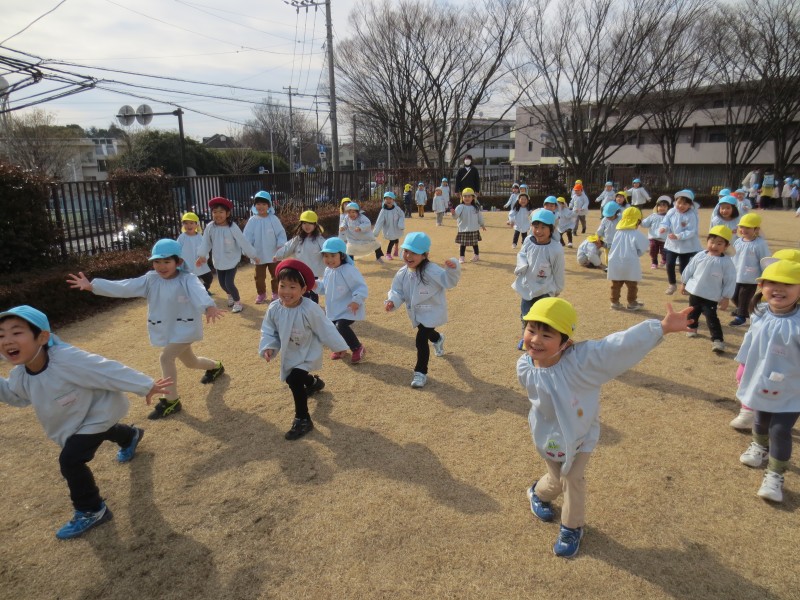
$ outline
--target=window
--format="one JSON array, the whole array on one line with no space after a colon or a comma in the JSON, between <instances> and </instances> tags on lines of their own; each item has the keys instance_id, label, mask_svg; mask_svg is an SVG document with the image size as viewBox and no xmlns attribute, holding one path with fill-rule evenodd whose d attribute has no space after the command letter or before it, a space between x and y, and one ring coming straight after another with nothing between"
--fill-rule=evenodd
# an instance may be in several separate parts
<instances>
[{"instance_id":1,"label":"window","mask_svg":"<svg viewBox=\"0 0 800 600\"><path fill-rule=\"evenodd\" d=\"M558 154L555 149L550 148L546 147L542 147L541 152L541 156L542 158L549 157L556 157L559 155Z\"/></svg>"},{"instance_id":2,"label":"window","mask_svg":"<svg viewBox=\"0 0 800 600\"><path fill-rule=\"evenodd\" d=\"M106 172L107 170L107 164L105 160L98 160L97 167L99 172Z\"/></svg>"},{"instance_id":3,"label":"window","mask_svg":"<svg viewBox=\"0 0 800 600\"><path fill-rule=\"evenodd\" d=\"M715 143L726 142L726 134L723 132L710 132L707 140L711 143Z\"/></svg>"},{"instance_id":4,"label":"window","mask_svg":"<svg viewBox=\"0 0 800 600\"><path fill-rule=\"evenodd\" d=\"M533 142L528 141L528 152L532 152L533 148Z\"/></svg>"}]
</instances>

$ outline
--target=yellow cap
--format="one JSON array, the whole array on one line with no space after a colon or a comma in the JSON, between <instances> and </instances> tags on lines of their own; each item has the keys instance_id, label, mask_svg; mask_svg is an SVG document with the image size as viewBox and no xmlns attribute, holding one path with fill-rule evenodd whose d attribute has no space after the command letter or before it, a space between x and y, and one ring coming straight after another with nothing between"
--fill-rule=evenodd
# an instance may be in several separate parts
<instances>
[{"instance_id":1,"label":"yellow cap","mask_svg":"<svg viewBox=\"0 0 800 600\"><path fill-rule=\"evenodd\" d=\"M582 185L582 180L579 180L579 179L575 181L575 185Z\"/></svg>"},{"instance_id":2,"label":"yellow cap","mask_svg":"<svg viewBox=\"0 0 800 600\"><path fill-rule=\"evenodd\" d=\"M601 241L602 239L601 237L595 234L590 234L586 239L591 243L596 243L597 241Z\"/></svg>"},{"instance_id":3,"label":"yellow cap","mask_svg":"<svg viewBox=\"0 0 800 600\"><path fill-rule=\"evenodd\" d=\"M577 315L573 306L568 302L559 298L548 297L538 300L524 317L524 321L536 321L544 323L552 327L556 330L570 337L575 330L577 323Z\"/></svg>"},{"instance_id":4,"label":"yellow cap","mask_svg":"<svg viewBox=\"0 0 800 600\"><path fill-rule=\"evenodd\" d=\"M629 194L624 190L620 190L615 193L615 197L616 195L620 195L626 198L630 197L629 196Z\"/></svg>"},{"instance_id":5,"label":"yellow cap","mask_svg":"<svg viewBox=\"0 0 800 600\"><path fill-rule=\"evenodd\" d=\"M800 263L787 260L778 260L765 268L761 276L756 280L762 282L766 280L793 285L800 284Z\"/></svg>"},{"instance_id":6,"label":"yellow cap","mask_svg":"<svg viewBox=\"0 0 800 600\"><path fill-rule=\"evenodd\" d=\"M193 212L187 212L182 215L181 220L182 222L189 221L197 223L198 225L197 229L198 233L202 233L202 228L200 225L200 220L197 214ZM185 227L181 227L181 231L185 233Z\"/></svg>"},{"instance_id":7,"label":"yellow cap","mask_svg":"<svg viewBox=\"0 0 800 600\"><path fill-rule=\"evenodd\" d=\"M709 231L709 235L714 235L720 237L724 239L730 244L732 237L732 232L727 226L723 225L718 225L713 227Z\"/></svg>"},{"instance_id":8,"label":"yellow cap","mask_svg":"<svg viewBox=\"0 0 800 600\"><path fill-rule=\"evenodd\" d=\"M751 212L746 214L742 216L739 222L739 226L749 228L756 228L761 226L762 220L761 216L755 213Z\"/></svg>"},{"instance_id":9,"label":"yellow cap","mask_svg":"<svg viewBox=\"0 0 800 600\"><path fill-rule=\"evenodd\" d=\"M475 196L475 191L471 188L467 187L469 188L464 188L461 193L462 196L466 195L470 195Z\"/></svg>"},{"instance_id":10,"label":"yellow cap","mask_svg":"<svg viewBox=\"0 0 800 600\"><path fill-rule=\"evenodd\" d=\"M771 264L780 260L785 260L800 263L800 250L794 249L782 249L777 251L770 257L765 257L760 260L760 263L762 270Z\"/></svg>"},{"instance_id":11,"label":"yellow cap","mask_svg":"<svg viewBox=\"0 0 800 600\"><path fill-rule=\"evenodd\" d=\"M563 197L558 197L557 200L558 203L562 203L566 204L566 199Z\"/></svg>"},{"instance_id":12,"label":"yellow cap","mask_svg":"<svg viewBox=\"0 0 800 600\"><path fill-rule=\"evenodd\" d=\"M304 223L318 224L318 216L313 210L308 210L301 213L299 219L301 223L306 222ZM324 233L324 230L321 225L318 225L320 232Z\"/></svg>"},{"instance_id":13,"label":"yellow cap","mask_svg":"<svg viewBox=\"0 0 800 600\"><path fill-rule=\"evenodd\" d=\"M636 229L642 218L641 211L635 207L628 207L623 212L620 220L616 228L618 230L629 230Z\"/></svg>"},{"instance_id":14,"label":"yellow cap","mask_svg":"<svg viewBox=\"0 0 800 600\"><path fill-rule=\"evenodd\" d=\"M341 200L340 205L340 206L344 204L352 202L350 201L352 200L348 197L345 197Z\"/></svg>"}]
</instances>

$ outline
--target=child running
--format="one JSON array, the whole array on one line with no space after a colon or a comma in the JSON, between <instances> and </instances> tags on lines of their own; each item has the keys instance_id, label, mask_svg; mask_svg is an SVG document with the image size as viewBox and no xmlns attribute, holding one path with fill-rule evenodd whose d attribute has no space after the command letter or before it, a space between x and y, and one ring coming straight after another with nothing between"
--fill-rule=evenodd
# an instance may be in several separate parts
<instances>
[{"instance_id":1,"label":"child running","mask_svg":"<svg viewBox=\"0 0 800 600\"><path fill-rule=\"evenodd\" d=\"M666 257L664 246L666 238L666 234L661 232L661 226L672 202L672 197L665 195L661 195L657 200L653 213L647 217L643 219L641 225L648 229L649 250L649 254L651 261L651 269L657 269L659 266L664 267L666 264Z\"/></svg>"},{"instance_id":2,"label":"child running","mask_svg":"<svg viewBox=\"0 0 800 600\"><path fill-rule=\"evenodd\" d=\"M559 295L565 286L565 266L564 251L559 242L553 238L555 215L546 209L538 209L531 215L531 235L526 240L517 256L514 273L515 280L511 287L521 296L520 313L523 335L525 328L524 317L534 303L543 298ZM523 339L520 338L517 348L523 350Z\"/></svg>"},{"instance_id":3,"label":"child running","mask_svg":"<svg viewBox=\"0 0 800 600\"><path fill-rule=\"evenodd\" d=\"M144 429L118 423L128 413L129 401L124 392L144 396L149 406L154 395L164 393L172 383L169 379L155 380L117 362L84 351L65 343L52 333L47 315L32 307L21 305L0 313L0 356L13 365L8 379L0 378L0 401L18 407L32 406L47 436L61 447L59 462L61 473L67 484L74 509L73 518L56 532L57 539L74 538L111 519L112 514L102 497L88 464L104 440L118 444L117 461L123 463L131 461L144 434Z\"/></svg>"},{"instance_id":4,"label":"child running","mask_svg":"<svg viewBox=\"0 0 800 600\"><path fill-rule=\"evenodd\" d=\"M598 196L595 201L596 203L600 203L602 210L608 202L614 201L616 194L613 188L613 182L607 181L605 184L604 189Z\"/></svg>"},{"instance_id":5,"label":"child running","mask_svg":"<svg viewBox=\"0 0 800 600\"><path fill-rule=\"evenodd\" d=\"M681 274L693 256L702 249L699 239L699 229L698 206L694 201L694 193L690 190L686 189L678 192L674 195L674 205L667 213L658 232L666 236L665 249L667 263L666 268L668 280L668 286L664 293L671 295L677 290L677 281L675 271L676 263L678 263Z\"/></svg>"},{"instance_id":6,"label":"child running","mask_svg":"<svg viewBox=\"0 0 800 600\"><path fill-rule=\"evenodd\" d=\"M72 288L92 292L96 295L119 298L144 297L148 302L148 331L151 345L163 348L160 357L162 375L172 382L166 393L148 416L151 420L160 419L181 411L182 406L178 392L178 377L175 360L180 360L187 368L205 370L200 382L204 384L213 383L224 371L224 367L220 361L195 356L192 347L192 343L203 339L202 317L204 313L207 322L212 323L223 315L224 311L216 307L196 276L184 269L180 244L174 240L162 239L154 245L149 259L152 263L153 270L138 278L115 281L97 278L90 281L82 272L69 275L67 280Z\"/></svg>"},{"instance_id":7,"label":"child running","mask_svg":"<svg viewBox=\"0 0 800 600\"><path fill-rule=\"evenodd\" d=\"M565 232L568 240L567 247L573 248L573 230L575 226L576 216L572 210L568 208L565 197L558 197L556 213L560 242L563 247L565 244L563 238Z\"/></svg>"},{"instance_id":8,"label":"child running","mask_svg":"<svg viewBox=\"0 0 800 600\"><path fill-rule=\"evenodd\" d=\"M377 262L383 263L383 252L374 236L372 226L370 220L360 209L359 205L353 201L344 206L347 214L343 227L344 239L347 245L347 252L351 258L366 256L374 251Z\"/></svg>"},{"instance_id":9,"label":"child running","mask_svg":"<svg viewBox=\"0 0 800 600\"><path fill-rule=\"evenodd\" d=\"M307 290L315 287L314 274L308 266L296 259L287 259L280 262L276 269L279 299L269 305L262 322L258 354L269 362L282 351L280 363L280 380L286 382L292 392L295 408L295 416L290 429L285 435L286 440L297 440L314 429L308 408L308 397L323 389L325 385L322 379L309 373L322 367L323 343L336 352L347 350L348 345L318 305L304 296Z\"/></svg>"},{"instance_id":10,"label":"child running","mask_svg":"<svg viewBox=\"0 0 800 600\"><path fill-rule=\"evenodd\" d=\"M388 240L388 244L385 256L387 260L393 260L392 251L398 252L395 247L399 244L399 238L401 237L405 227L405 218L403 214L395 204L396 195L392 192L388 191L384 193L383 204L376 221L373 231L375 236L382 233L384 238ZM437 224L439 224L439 215L437 212ZM433 201L436 202L436 196Z\"/></svg>"},{"instance_id":11,"label":"child running","mask_svg":"<svg viewBox=\"0 0 800 600\"><path fill-rule=\"evenodd\" d=\"M430 351L428 342L433 343L435 356L444 356L444 335L434 329L447 323L447 307L445 291L456 286L461 275L460 264L453 259L446 260L444 269L428 259L431 243L430 237L421 232L412 232L407 235L402 245L404 265L395 275L385 303L385 310L390 313L405 303L412 326L417 328L416 340L417 358L411 385L414 389L426 386Z\"/></svg>"},{"instance_id":12,"label":"child running","mask_svg":"<svg viewBox=\"0 0 800 600\"><path fill-rule=\"evenodd\" d=\"M626 330L609 335L603 339L576 343L571 340L577 325L577 315L571 304L561 298L546 298L536 303L525 316L524 353L517 361L518 379L527 392L531 405L528 419L535 448L546 464L547 472L527 490L531 511L540 521L551 522L555 516L552 502L564 493L560 530L552 551L556 556L569 558L577 555L585 530L585 468L600 436L599 403L601 386L634 366L668 334L687 330L689 308L675 314L669 304L664 320L647 320Z\"/></svg>"},{"instance_id":13,"label":"child running","mask_svg":"<svg viewBox=\"0 0 800 600\"><path fill-rule=\"evenodd\" d=\"M521 236L521 242L524 243L530 227L530 217L529 198L527 193L520 193L508 214L508 225L514 229L512 241L512 249L516 249Z\"/></svg>"},{"instance_id":14,"label":"child running","mask_svg":"<svg viewBox=\"0 0 800 600\"><path fill-rule=\"evenodd\" d=\"M596 233L603 241L603 246L605 251L606 261L608 265L607 259L608 255L612 246L616 231L617 224L622 210L619 204L613 200L605 204L602 210L602 219Z\"/></svg>"},{"instance_id":15,"label":"child running","mask_svg":"<svg viewBox=\"0 0 800 600\"><path fill-rule=\"evenodd\" d=\"M209 202L213 221L208 224L203 235L203 240L198 251L198 257L194 265L200 267L207 263L209 253L213 251L214 261L220 286L228 295L227 302L233 313L240 313L243 309L238 289L235 284L235 278L242 254L246 255L258 265L260 261L255 248L247 240L238 226L233 222L232 213L233 205L231 201L222 197L214 197Z\"/></svg>"},{"instance_id":16,"label":"child running","mask_svg":"<svg viewBox=\"0 0 800 600\"><path fill-rule=\"evenodd\" d=\"M573 189L569 207L575 215L575 221L574 228L577 236L577 227L579 223L582 227L581 234L585 234L586 230L586 216L588 213L590 203L589 199L584 190L582 184L576 184Z\"/></svg>"},{"instance_id":17,"label":"child running","mask_svg":"<svg viewBox=\"0 0 800 600\"><path fill-rule=\"evenodd\" d=\"M437 226L442 226L445 213L447 212L449 204L449 198L445 198L442 187L437 187L434 191L434 195L432 201L432 209L436 216L436 222Z\"/></svg>"},{"instance_id":18,"label":"child running","mask_svg":"<svg viewBox=\"0 0 800 600\"><path fill-rule=\"evenodd\" d=\"M797 307L800 300L800 263L788 260L779 260L767 266L759 279L759 291L750 303L753 310L752 322L736 357L736 361L744 366L737 395L740 401L754 410L753 439L749 447L740 457L740 462L755 469L768 465L757 496L778 503L783 501L784 474L787 470L793 444L792 430L800 415L800 312Z\"/></svg>"},{"instance_id":19,"label":"child running","mask_svg":"<svg viewBox=\"0 0 800 600\"><path fill-rule=\"evenodd\" d=\"M712 351L719 353L725 352L723 332L717 312L718 308L723 311L727 310L728 303L734 292L736 281L736 272L731 258L726 255L731 239L730 229L724 225L717 225L710 229L705 250L694 255L682 274L681 294L689 296L689 304L693 309L689 316L692 323L692 330L687 333L687 337L696 337L701 312L705 316L712 342Z\"/></svg>"},{"instance_id":20,"label":"child running","mask_svg":"<svg viewBox=\"0 0 800 600\"><path fill-rule=\"evenodd\" d=\"M276 251L273 262L292 257L299 260L310 267L316 278L321 278L325 270L325 265L322 259L321 251L325 240L323 236L324 231L318 222L318 216L315 211L307 210L300 214L299 221L291 239L281 248ZM308 289L305 296L317 303L319 299L315 291Z\"/></svg>"},{"instance_id":21,"label":"child running","mask_svg":"<svg viewBox=\"0 0 800 600\"><path fill-rule=\"evenodd\" d=\"M364 278L346 253L346 246L343 241L337 238L332 238L325 241L321 253L326 268L322 279L317 281L318 295L326 295L325 312L347 344L352 352L351 364L358 364L365 355L366 349L351 328L355 321L363 321L365 317L365 301L368 296L368 289ZM346 353L342 351L334 351L330 358L334 360L341 359Z\"/></svg>"},{"instance_id":22,"label":"child running","mask_svg":"<svg viewBox=\"0 0 800 600\"><path fill-rule=\"evenodd\" d=\"M192 212L183 213L182 220L182 231L177 240L181 246L185 264L188 270L198 276L207 291L208 291L213 281L213 274L208 264L204 264L200 267L195 264L199 255L199 249L202 242L202 231L198 215Z\"/></svg>"},{"instance_id":23,"label":"child running","mask_svg":"<svg viewBox=\"0 0 800 600\"><path fill-rule=\"evenodd\" d=\"M455 208L458 232L454 242L460 246L459 253L459 262L464 264L466 246L471 245L474 253L471 262L479 262L479 243L482 239L480 234L480 230L486 231L484 220L480 207L476 203L476 194L472 188L464 188L461 193L461 204Z\"/></svg>"},{"instance_id":24,"label":"child running","mask_svg":"<svg viewBox=\"0 0 800 600\"><path fill-rule=\"evenodd\" d=\"M757 213L751 212L741 217L739 221L739 237L733 240L735 253L733 260L736 271L736 285L733 297L736 308L734 319L730 321L729 326L737 327L745 324L750 313L749 307L757 288L757 279L761 274L762 269L761 260L771 255L767 243L761 235L760 225L763 219Z\"/></svg>"},{"instance_id":25,"label":"child running","mask_svg":"<svg viewBox=\"0 0 800 600\"><path fill-rule=\"evenodd\" d=\"M512 209L516 202L520 193L520 185L515 182L512 185L511 192L507 201L502 208L506 209Z\"/></svg>"},{"instance_id":26,"label":"child running","mask_svg":"<svg viewBox=\"0 0 800 600\"><path fill-rule=\"evenodd\" d=\"M346 197L341 200L340 205L339 228L339 232L338 237L346 241L346 222L348 215L346 208L347 204L351 203L353 201L348 197Z\"/></svg>"},{"instance_id":27,"label":"child running","mask_svg":"<svg viewBox=\"0 0 800 600\"><path fill-rule=\"evenodd\" d=\"M636 207L632 206L624 209L614 236L614 243L608 255L608 264L607 277L611 282L611 290L610 297L612 309L622 309L623 305L619 302L623 283L627 288L627 309L632 310L640 310L644 304L638 301L638 284L642 277L640 257L647 251L648 245L647 239L638 229L641 219L641 211Z\"/></svg>"},{"instance_id":28,"label":"child running","mask_svg":"<svg viewBox=\"0 0 800 600\"><path fill-rule=\"evenodd\" d=\"M254 277L257 294L255 304L263 304L267 302L266 279L266 274L269 270L271 281L271 300L277 299L277 281L274 276L276 264L274 258L276 253L287 241L286 232L280 219L269 211L272 207L272 197L267 191L258 191L254 197L255 208L257 213L249 218L244 229L244 237L257 251L258 262L255 267Z\"/></svg>"},{"instance_id":29,"label":"child running","mask_svg":"<svg viewBox=\"0 0 800 600\"><path fill-rule=\"evenodd\" d=\"M712 213L711 223L711 227L719 225L725 225L731 232L733 240L737 234L740 217L736 199L731 194L720 198Z\"/></svg>"}]
</instances>

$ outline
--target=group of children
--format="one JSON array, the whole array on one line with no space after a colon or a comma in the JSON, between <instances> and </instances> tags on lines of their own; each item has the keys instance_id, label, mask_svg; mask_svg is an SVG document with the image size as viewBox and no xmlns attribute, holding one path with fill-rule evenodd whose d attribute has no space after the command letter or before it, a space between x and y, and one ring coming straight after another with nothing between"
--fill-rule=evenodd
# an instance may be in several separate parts
<instances>
[{"instance_id":1,"label":"group of children","mask_svg":"<svg viewBox=\"0 0 800 600\"><path fill-rule=\"evenodd\" d=\"M767 468L758 496L780 503L784 477L791 451L791 430L800 415L800 251L782 251L770 258L753 212L740 217L728 195L719 200L704 250L699 243L696 206L689 190L658 199L653 215L644 220L638 206L622 206L613 199L603 203L604 224L578 248L578 260L597 268L602 266L601 249L606 251L612 308L619 309L622 286L627 286L627 309L638 310L639 257L649 250L653 266L667 265L670 295L676 290L675 265L681 266L681 292L689 295L689 306L677 314L669 307L663 320L649 320L598 341L573 342L578 317L570 303L559 297L565 290L564 249L554 236L566 208L557 198L547 197L545 207L532 211L527 194L520 189L508 213L516 245L521 237L512 287L521 297L522 338L516 372L531 401L529 422L535 447L545 461L546 473L527 490L531 511L544 522L556 518L552 502L564 493L561 526L552 551L563 558L577 555L585 529L585 467L599 437L600 386L636 364L668 334L682 331L695 338L700 314L705 315L715 352L725 350L717 312L732 299L752 324L737 355L741 420L750 419L754 440L740 458L744 465ZM231 203L223 198L211 199L212 219L198 244L199 219L191 213L184 215L181 239L157 241L150 256L153 270L138 278L120 281L90 280L82 273L67 277L72 288L113 297L147 297L148 327L151 344L161 348L162 378L156 381L123 365L73 348L53 335L45 314L25 305L0 313L0 354L15 366L8 380L0 379L0 401L21 406L32 404L48 436L62 447L60 463L76 513L56 534L61 539L76 537L111 518L87 464L105 439L119 444L118 462L131 461L145 430L119 423L129 408L123 391L160 399L149 419L161 419L181 410L175 361L204 372L201 383L212 383L225 371L221 361L195 356L191 343L202 339L202 316L212 323L223 315L208 294L209 272L202 269L212 249L220 285L228 294L233 313L241 304L234 280L238 258L245 253L256 265L257 296L266 301L265 272L273 276L273 298L262 320L258 354L268 362L280 358L280 376L292 393L296 413L285 439L296 440L313 430L307 397L325 388L322 379L311 373L322 366L323 346L330 347L332 361L352 352L351 363L359 363L367 351L351 327L365 318L366 282L353 263L353 254L384 256L373 235L380 230L389 241L386 257L393 256L404 230L404 217L387 191L374 231L356 203L343 201L339 237L324 239L315 213L305 210L291 240L272 221L271 202L265 192L255 197L257 213L242 233L230 218ZM401 246L403 266L395 274L383 306L389 313L404 304L416 336L416 356L411 387L426 386L431 344L436 356L443 356L445 336L436 329L447 322L446 290L458 285L466 246L473 245L473 260L479 260L480 229L485 228L474 190L466 188L457 207L459 260L449 259L441 266L430 261L431 237L419 231L406 234ZM732 245L740 262L736 263L727 255ZM326 296L325 310L318 305L318 293ZM650 241L637 229L648 227Z\"/></svg>"}]
</instances>

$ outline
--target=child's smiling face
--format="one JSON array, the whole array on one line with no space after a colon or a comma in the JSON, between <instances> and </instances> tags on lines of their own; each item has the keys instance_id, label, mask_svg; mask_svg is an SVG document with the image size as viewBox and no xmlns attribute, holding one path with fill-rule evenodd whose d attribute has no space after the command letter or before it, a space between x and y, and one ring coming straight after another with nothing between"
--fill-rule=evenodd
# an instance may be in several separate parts
<instances>
[{"instance_id":1,"label":"child's smiling face","mask_svg":"<svg viewBox=\"0 0 800 600\"><path fill-rule=\"evenodd\" d=\"M743 240L747 241L751 241L757 237L758 228L746 227L740 225L738 228L738 234Z\"/></svg>"},{"instance_id":2,"label":"child's smiling face","mask_svg":"<svg viewBox=\"0 0 800 600\"><path fill-rule=\"evenodd\" d=\"M733 205L726 203L720 203L718 212L720 216L724 219L729 219L733 212Z\"/></svg>"},{"instance_id":3,"label":"child's smiling face","mask_svg":"<svg viewBox=\"0 0 800 600\"><path fill-rule=\"evenodd\" d=\"M546 224L538 221L534 221L531 226L532 234L536 240L537 244L545 244L549 243L552 235L550 227Z\"/></svg>"},{"instance_id":4,"label":"child's smiling face","mask_svg":"<svg viewBox=\"0 0 800 600\"><path fill-rule=\"evenodd\" d=\"M462 195L462 201L466 204L470 204L472 203L474 199L474 195L468 194L466 195Z\"/></svg>"},{"instance_id":5,"label":"child's smiling face","mask_svg":"<svg viewBox=\"0 0 800 600\"><path fill-rule=\"evenodd\" d=\"M305 222L301 222L301 229L307 234L312 234L316 228L316 224L314 223Z\"/></svg>"},{"instance_id":6,"label":"child's smiling face","mask_svg":"<svg viewBox=\"0 0 800 600\"><path fill-rule=\"evenodd\" d=\"M416 269L422 261L426 258L427 254L418 254L406 249L403 249L403 260L407 266L411 269Z\"/></svg>"},{"instance_id":7,"label":"child's smiling face","mask_svg":"<svg viewBox=\"0 0 800 600\"><path fill-rule=\"evenodd\" d=\"M0 321L0 356L14 365L27 365L35 359L43 346L47 345L49 338L49 332L42 331L38 336L34 336L30 323L18 317L10 317Z\"/></svg>"},{"instance_id":8,"label":"child's smiling face","mask_svg":"<svg viewBox=\"0 0 800 600\"><path fill-rule=\"evenodd\" d=\"M182 221L182 225L184 230L186 234L191 236L197 234L198 223L191 221Z\"/></svg>"},{"instance_id":9,"label":"child's smiling face","mask_svg":"<svg viewBox=\"0 0 800 600\"><path fill-rule=\"evenodd\" d=\"M348 215L348 217L352 220L357 220L359 216L359 211L355 209L351 209L347 211Z\"/></svg>"},{"instance_id":10,"label":"child's smiling face","mask_svg":"<svg viewBox=\"0 0 800 600\"><path fill-rule=\"evenodd\" d=\"M213 208L211 212L213 221L216 225L220 225L227 224L227 220L229 213L226 208L218 205Z\"/></svg>"},{"instance_id":11,"label":"child's smiling face","mask_svg":"<svg viewBox=\"0 0 800 600\"><path fill-rule=\"evenodd\" d=\"M545 368L555 365L559 361L563 348L562 335L557 331L534 321L529 321L526 325L523 337L524 349L533 361L536 367Z\"/></svg>"},{"instance_id":12,"label":"child's smiling face","mask_svg":"<svg viewBox=\"0 0 800 600\"><path fill-rule=\"evenodd\" d=\"M265 202L255 202L255 206L258 216L263 217L267 217L269 209L269 204Z\"/></svg>"},{"instance_id":13,"label":"child's smiling face","mask_svg":"<svg viewBox=\"0 0 800 600\"><path fill-rule=\"evenodd\" d=\"M342 263L341 254L337 252L334 253L324 252L322 254L323 262L326 266L333 269L338 268Z\"/></svg>"},{"instance_id":14,"label":"child's smiling face","mask_svg":"<svg viewBox=\"0 0 800 600\"><path fill-rule=\"evenodd\" d=\"M728 242L724 238L714 235L708 237L706 249L710 255L719 257L723 255L728 246Z\"/></svg>"},{"instance_id":15,"label":"child's smiling face","mask_svg":"<svg viewBox=\"0 0 800 600\"><path fill-rule=\"evenodd\" d=\"M521 207L524 207L528 205L529 200L527 196L525 195L520 195L518 199L518 201Z\"/></svg>"},{"instance_id":16,"label":"child's smiling face","mask_svg":"<svg viewBox=\"0 0 800 600\"><path fill-rule=\"evenodd\" d=\"M681 213L686 213L690 208L692 203L686 198L680 197L675 200L675 206L677 210Z\"/></svg>"},{"instance_id":17,"label":"child's smiling face","mask_svg":"<svg viewBox=\"0 0 800 600\"><path fill-rule=\"evenodd\" d=\"M657 204L656 208L657 214L663 215L664 213L665 215L668 210L669 206L667 203L661 202Z\"/></svg>"},{"instance_id":18,"label":"child's smiling face","mask_svg":"<svg viewBox=\"0 0 800 600\"><path fill-rule=\"evenodd\" d=\"M768 304L772 312L776 314L783 314L791 312L796 306L800 300L800 284L789 284L766 280L761 281L761 288L763 300Z\"/></svg>"},{"instance_id":19,"label":"child's smiling face","mask_svg":"<svg viewBox=\"0 0 800 600\"><path fill-rule=\"evenodd\" d=\"M293 308L299 305L302 301L303 294L306 292L306 286L300 284L294 281L287 279L278 281L278 295L282 305L289 308Z\"/></svg>"},{"instance_id":20,"label":"child's smiling face","mask_svg":"<svg viewBox=\"0 0 800 600\"><path fill-rule=\"evenodd\" d=\"M169 258L155 259L152 261L153 269L164 279L171 279L176 277L178 269L181 263L180 263L171 257Z\"/></svg>"}]
</instances>

